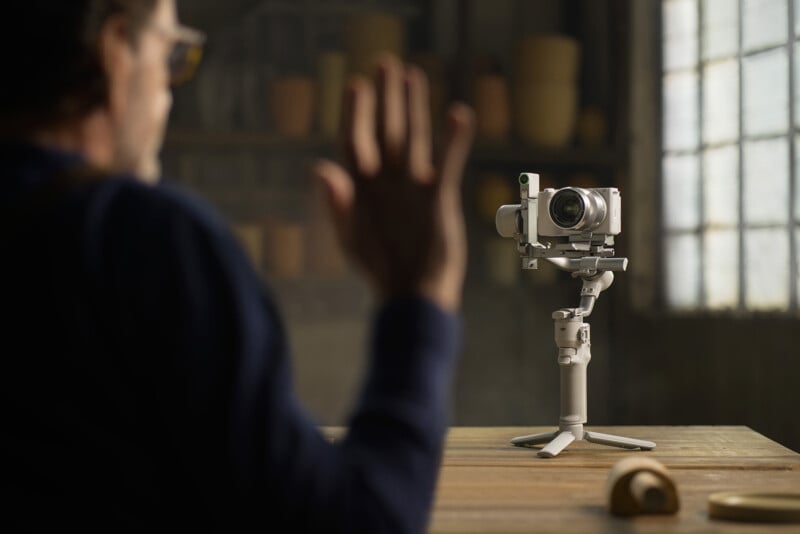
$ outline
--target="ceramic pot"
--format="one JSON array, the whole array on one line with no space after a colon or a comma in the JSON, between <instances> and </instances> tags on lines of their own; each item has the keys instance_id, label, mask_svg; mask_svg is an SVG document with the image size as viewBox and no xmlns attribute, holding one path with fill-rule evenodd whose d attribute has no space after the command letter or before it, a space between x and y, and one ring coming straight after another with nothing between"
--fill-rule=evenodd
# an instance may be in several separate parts
<instances>
[{"instance_id":1,"label":"ceramic pot","mask_svg":"<svg viewBox=\"0 0 800 534\"><path fill-rule=\"evenodd\" d=\"M566 84L518 83L515 90L515 127L517 135L527 144L552 148L559 148L568 145L573 137L577 115L578 99L578 90L573 84Z\"/></svg>"},{"instance_id":2,"label":"ceramic pot","mask_svg":"<svg viewBox=\"0 0 800 534\"><path fill-rule=\"evenodd\" d=\"M303 77L286 77L273 80L270 86L269 104L274 126L278 133L288 138L299 139L308 137L311 132L314 113L315 99L315 90L314 83L311 79Z\"/></svg>"},{"instance_id":3,"label":"ceramic pot","mask_svg":"<svg viewBox=\"0 0 800 534\"><path fill-rule=\"evenodd\" d=\"M504 77L496 75L485 75L477 78L475 82L474 93L476 120L476 132L479 139L492 142L501 142L507 139L510 132L511 122L510 101L508 85Z\"/></svg>"},{"instance_id":4,"label":"ceramic pot","mask_svg":"<svg viewBox=\"0 0 800 534\"><path fill-rule=\"evenodd\" d=\"M528 36L519 41L516 48L515 63L515 77L518 82L572 83L577 81L580 62L580 46L577 40L566 35L553 34Z\"/></svg>"},{"instance_id":5,"label":"ceramic pot","mask_svg":"<svg viewBox=\"0 0 800 534\"><path fill-rule=\"evenodd\" d=\"M269 269L270 273L277 278L290 279L297 279L303 275L305 258L304 252L305 248L305 229L301 224L281 221L269 221L266 226L266 238L265 243Z\"/></svg>"},{"instance_id":6,"label":"ceramic pot","mask_svg":"<svg viewBox=\"0 0 800 534\"><path fill-rule=\"evenodd\" d=\"M347 63L345 55L339 52L325 52L319 55L317 63L318 81L318 123L320 135L328 139L334 139L338 135L342 106L342 98L345 85Z\"/></svg>"},{"instance_id":7,"label":"ceramic pot","mask_svg":"<svg viewBox=\"0 0 800 534\"><path fill-rule=\"evenodd\" d=\"M391 53L403 58L406 44L405 27L404 20L397 16L376 11L353 15L346 21L344 35L345 48L348 58L351 72L371 76L374 72L375 60L383 53Z\"/></svg>"}]
</instances>

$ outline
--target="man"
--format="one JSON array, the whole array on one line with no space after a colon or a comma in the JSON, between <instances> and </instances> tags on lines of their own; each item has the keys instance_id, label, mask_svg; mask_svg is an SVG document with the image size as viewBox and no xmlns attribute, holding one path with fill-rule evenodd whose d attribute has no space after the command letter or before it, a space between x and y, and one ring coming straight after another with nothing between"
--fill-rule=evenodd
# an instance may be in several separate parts
<instances>
[{"instance_id":1,"label":"man","mask_svg":"<svg viewBox=\"0 0 800 534\"><path fill-rule=\"evenodd\" d=\"M155 184L159 175L158 154L170 104L168 65L181 44L193 35L177 25L174 0L27 0L4 7L7 24L0 41L6 77L0 93L0 193L3 305L1 370L3 521L16 530L137 531L170 529L356 532L420 532L426 528L446 426L446 399L456 351L460 296L465 267L465 237L459 197L460 179L473 135L469 110L458 105L449 112L449 134L440 164L432 164L426 81L420 73L388 57L381 62L376 86L356 78L348 89L346 123L347 165L321 161L314 170L326 186L336 228L346 250L373 286L379 307L374 320L369 371L345 439L329 444L292 397L286 337L272 302L221 220L205 206L178 191Z\"/></svg>"}]
</instances>

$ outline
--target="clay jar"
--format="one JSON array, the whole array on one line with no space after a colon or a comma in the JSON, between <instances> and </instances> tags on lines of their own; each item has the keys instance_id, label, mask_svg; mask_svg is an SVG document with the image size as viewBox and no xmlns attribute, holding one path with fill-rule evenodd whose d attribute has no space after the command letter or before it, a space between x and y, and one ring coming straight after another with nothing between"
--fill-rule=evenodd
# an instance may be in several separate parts
<instances>
[{"instance_id":1,"label":"clay jar","mask_svg":"<svg viewBox=\"0 0 800 534\"><path fill-rule=\"evenodd\" d=\"M311 134L315 105L315 89L314 82L310 78L299 76L292 76L274 79L270 86L269 103L274 126L277 132L284 137L295 139L307 138Z\"/></svg>"},{"instance_id":2,"label":"clay jar","mask_svg":"<svg viewBox=\"0 0 800 534\"><path fill-rule=\"evenodd\" d=\"M537 82L567 84L573 84L577 79L580 62L580 47L577 40L569 36L556 34L534 35L522 38L517 44L515 59L515 68L516 80L524 82Z\"/></svg>"},{"instance_id":3,"label":"clay jar","mask_svg":"<svg viewBox=\"0 0 800 534\"><path fill-rule=\"evenodd\" d=\"M505 78L499 75L482 75L475 80L474 95L476 118L476 127L477 135L480 140L492 142L501 142L506 140L510 134L511 118L508 84Z\"/></svg>"},{"instance_id":4,"label":"clay jar","mask_svg":"<svg viewBox=\"0 0 800 534\"><path fill-rule=\"evenodd\" d=\"M280 279L298 279L304 274L305 258L305 229L300 223L276 220L266 222L266 236L265 245L269 270L272 275Z\"/></svg>"},{"instance_id":5,"label":"clay jar","mask_svg":"<svg viewBox=\"0 0 800 534\"><path fill-rule=\"evenodd\" d=\"M403 57L406 39L404 22L400 17L377 11L352 15L346 22L344 36L345 47L351 72L366 75L372 75L374 71L375 61L382 53L391 53L399 57Z\"/></svg>"},{"instance_id":6,"label":"clay jar","mask_svg":"<svg viewBox=\"0 0 800 534\"><path fill-rule=\"evenodd\" d=\"M515 128L518 136L528 144L556 148L565 146L570 142L574 133L579 101L577 79L580 62L580 46L574 38L562 35L537 35L523 38L516 47L514 96L515 112Z\"/></svg>"},{"instance_id":7,"label":"clay jar","mask_svg":"<svg viewBox=\"0 0 800 534\"><path fill-rule=\"evenodd\" d=\"M334 139L338 135L341 112L341 104L346 78L346 57L341 52L329 51L320 54L317 61L318 79L319 88L318 93L318 121L320 134L327 139Z\"/></svg>"},{"instance_id":8,"label":"clay jar","mask_svg":"<svg viewBox=\"0 0 800 534\"><path fill-rule=\"evenodd\" d=\"M574 85L562 84L535 84L517 85L515 93L515 114L517 135L527 144L552 148L560 148L568 145L573 136L576 122L578 105L578 91Z\"/></svg>"}]
</instances>

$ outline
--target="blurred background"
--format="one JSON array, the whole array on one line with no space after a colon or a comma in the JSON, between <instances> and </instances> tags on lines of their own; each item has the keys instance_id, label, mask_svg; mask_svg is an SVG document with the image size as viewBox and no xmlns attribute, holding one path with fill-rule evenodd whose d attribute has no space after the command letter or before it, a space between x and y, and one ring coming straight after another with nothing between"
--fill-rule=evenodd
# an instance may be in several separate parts
<instances>
[{"instance_id":1,"label":"blurred background","mask_svg":"<svg viewBox=\"0 0 800 534\"><path fill-rule=\"evenodd\" d=\"M437 134L448 101L467 100L477 112L478 137L465 178L464 199L469 241L469 272L465 290L463 355L455 380L452 423L458 425L556 425L559 411L559 385L551 312L577 305L580 283L546 264L538 271L520 271L514 243L495 236L494 214L498 206L518 199L516 176L523 171L540 173L543 187L619 187L623 198L623 233L617 240L617 255L630 257L629 268L600 299L592 317L592 362L589 368L589 424L744 424L800 451L800 324L798 312L800 247L800 186L797 163L800 90L800 0L324 0L178 0L182 20L208 33L205 56L194 81L175 90L175 104L163 154L166 175L213 203L230 224L280 304L292 342L296 385L303 402L321 424L344 424L364 370L372 303L367 289L339 253L316 185L308 177L308 165L319 157L336 157L342 87L351 73L371 74L376 53L391 50L429 75Z\"/></svg>"}]
</instances>

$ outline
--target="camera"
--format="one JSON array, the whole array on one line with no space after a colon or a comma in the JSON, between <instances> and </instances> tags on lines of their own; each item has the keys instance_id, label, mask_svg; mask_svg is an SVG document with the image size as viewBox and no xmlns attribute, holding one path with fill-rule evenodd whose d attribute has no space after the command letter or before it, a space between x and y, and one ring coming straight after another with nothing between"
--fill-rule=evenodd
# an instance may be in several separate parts
<instances>
[{"instance_id":1,"label":"camera","mask_svg":"<svg viewBox=\"0 0 800 534\"><path fill-rule=\"evenodd\" d=\"M551 262L571 268L573 263L564 264L565 259L592 258L608 258L614 255L614 236L621 233L621 198L618 188L587 188L569 187L539 191L539 174L522 172L519 176L520 204L504 205L499 208L496 215L496 229L501 236L516 239L520 255L523 259L523 269L537 269L537 258L546 258ZM616 260L603 260L610 270L620 268ZM540 242L540 237L552 238L545 242Z\"/></svg>"},{"instance_id":2,"label":"camera","mask_svg":"<svg viewBox=\"0 0 800 534\"><path fill-rule=\"evenodd\" d=\"M539 193L538 231L539 235L551 237L560 237L589 232L610 235L618 235L621 230L621 200L619 192L616 188L597 188L589 189L568 187L560 189L545 189Z\"/></svg>"}]
</instances>

